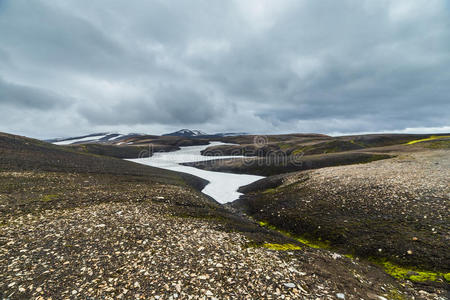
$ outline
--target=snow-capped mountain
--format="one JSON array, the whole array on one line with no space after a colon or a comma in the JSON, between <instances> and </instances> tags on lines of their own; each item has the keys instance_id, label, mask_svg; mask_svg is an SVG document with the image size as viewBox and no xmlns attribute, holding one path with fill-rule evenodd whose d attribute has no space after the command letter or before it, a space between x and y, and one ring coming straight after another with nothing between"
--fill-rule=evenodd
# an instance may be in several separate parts
<instances>
[{"instance_id":1,"label":"snow-capped mountain","mask_svg":"<svg viewBox=\"0 0 450 300\"><path fill-rule=\"evenodd\" d=\"M188 137L207 136L208 134L203 132L199 130L182 129L173 133L163 134L163 136L177 136Z\"/></svg>"},{"instance_id":2,"label":"snow-capped mountain","mask_svg":"<svg viewBox=\"0 0 450 300\"><path fill-rule=\"evenodd\" d=\"M137 140L132 138L140 137L147 138L150 135L139 133L134 133L124 134L107 132L105 133L95 133L87 135L73 137L49 139L44 141L58 145L68 145L88 143L102 143L122 145L123 144L132 144ZM217 138L231 136L244 135L247 133L222 133L208 134L204 132L199 130L182 129L172 133L164 134L161 136L170 136L190 138ZM127 139L132 139L131 141Z\"/></svg>"},{"instance_id":3,"label":"snow-capped mountain","mask_svg":"<svg viewBox=\"0 0 450 300\"><path fill-rule=\"evenodd\" d=\"M206 138L217 137L222 137L233 136L246 135L249 133L240 132L236 133L232 132L226 133L219 133L209 134L199 130L181 129L181 130L171 133L161 135L164 136L170 136L191 137L202 137Z\"/></svg>"}]
</instances>

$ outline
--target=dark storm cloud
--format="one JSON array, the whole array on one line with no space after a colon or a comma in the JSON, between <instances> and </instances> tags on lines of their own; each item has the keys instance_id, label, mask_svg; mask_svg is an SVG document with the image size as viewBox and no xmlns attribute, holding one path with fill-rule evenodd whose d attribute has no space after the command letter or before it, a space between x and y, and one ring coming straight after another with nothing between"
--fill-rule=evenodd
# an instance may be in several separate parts
<instances>
[{"instance_id":1,"label":"dark storm cloud","mask_svg":"<svg viewBox=\"0 0 450 300\"><path fill-rule=\"evenodd\" d=\"M108 108L98 107L94 109L88 105L80 108L81 113L93 124L106 124L113 125L119 122L125 124L173 124L178 125L189 124L201 124L214 119L218 116L218 110L216 109L214 101L209 101L207 96L189 89L167 86L169 87L159 88L154 95L136 99L124 99Z\"/></svg>"},{"instance_id":2,"label":"dark storm cloud","mask_svg":"<svg viewBox=\"0 0 450 300\"><path fill-rule=\"evenodd\" d=\"M441 127L450 125L450 9L446 0L393 0L369 1L361 0L325 1L263 0L233 1L206 0L198 1L138 1L131 3L108 0L90 2L35 0L0 1L0 104L8 104L9 109L29 107L46 109L46 113L55 115L51 130L44 126L39 130L51 132L59 125L61 132L90 131L100 126L114 127L124 131L133 131L141 125L150 124L150 128L167 128L194 125L207 131L295 131L344 132L398 130L414 127ZM54 113L52 109L69 97L74 104L64 112ZM38 121L43 116L34 115ZM67 120L77 123L72 126Z\"/></svg>"},{"instance_id":3,"label":"dark storm cloud","mask_svg":"<svg viewBox=\"0 0 450 300\"><path fill-rule=\"evenodd\" d=\"M99 67L103 68L110 63L114 62L116 57L122 55L120 48L99 30L87 21L66 11L38 1L22 1L4 1L0 14L0 33L2 37L2 41L15 55L23 57L37 65L52 68L61 68L73 70L86 69L94 70Z\"/></svg>"},{"instance_id":4,"label":"dark storm cloud","mask_svg":"<svg viewBox=\"0 0 450 300\"><path fill-rule=\"evenodd\" d=\"M11 106L21 110L28 109L46 110L48 109L57 108L70 103L68 99L49 91L38 88L12 83L5 81L0 77L0 106Z\"/></svg>"}]
</instances>

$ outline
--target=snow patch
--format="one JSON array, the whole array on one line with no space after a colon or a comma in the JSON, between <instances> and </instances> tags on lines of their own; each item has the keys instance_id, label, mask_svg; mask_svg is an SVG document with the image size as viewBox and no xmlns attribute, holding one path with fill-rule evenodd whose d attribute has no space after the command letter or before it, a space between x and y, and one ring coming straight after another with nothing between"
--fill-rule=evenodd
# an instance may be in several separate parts
<instances>
[{"instance_id":1,"label":"snow patch","mask_svg":"<svg viewBox=\"0 0 450 300\"><path fill-rule=\"evenodd\" d=\"M243 157L241 156L230 156L210 157L201 155L201 151L211 146L222 145L228 145L220 142L214 142L204 146L197 146L181 147L181 150L173 152L167 152L155 153L152 157L127 160L150 166L191 174L209 181L209 182L202 191L206 195L210 196L220 203L227 203L238 199L242 194L237 191L240 187L264 178L260 176L228 173L208 171L199 169L193 167L180 165L180 163L189 162L207 161L217 159L232 158Z\"/></svg>"},{"instance_id":2,"label":"snow patch","mask_svg":"<svg viewBox=\"0 0 450 300\"><path fill-rule=\"evenodd\" d=\"M72 139L55 142L52 144L59 145L69 145L74 143L81 142L96 141L107 136L110 134L106 134L107 135L92 136L76 139Z\"/></svg>"}]
</instances>

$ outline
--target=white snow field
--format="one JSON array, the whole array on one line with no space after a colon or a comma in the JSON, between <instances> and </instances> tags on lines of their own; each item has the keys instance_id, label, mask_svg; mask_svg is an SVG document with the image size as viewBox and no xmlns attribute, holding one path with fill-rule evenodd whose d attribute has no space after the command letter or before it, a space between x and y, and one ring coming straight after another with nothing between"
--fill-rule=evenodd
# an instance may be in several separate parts
<instances>
[{"instance_id":1,"label":"white snow field","mask_svg":"<svg viewBox=\"0 0 450 300\"><path fill-rule=\"evenodd\" d=\"M238 188L263 178L265 178L260 176L227 173L202 170L192 167L180 165L180 163L189 162L206 161L221 158L235 158L240 156L218 156L210 157L201 155L200 151L205 149L210 146L221 145L226 145L223 143L217 142L213 142L208 145L198 146L181 147L181 151L154 153L153 157L134 159L127 159L130 161L155 167L181 172L188 173L204 179L208 180L209 182L202 191L205 194L210 196L220 203L226 203L238 199L241 193L237 192Z\"/></svg>"},{"instance_id":2,"label":"white snow field","mask_svg":"<svg viewBox=\"0 0 450 300\"><path fill-rule=\"evenodd\" d=\"M78 139L74 139L61 141L54 142L53 144L58 145L69 145L74 143L81 142L97 140L101 138L107 136L105 135L99 135L97 136L92 136Z\"/></svg>"},{"instance_id":3,"label":"white snow field","mask_svg":"<svg viewBox=\"0 0 450 300\"><path fill-rule=\"evenodd\" d=\"M58 145L68 145L81 142L89 142L98 141L103 138L104 138L109 135L114 134L112 133L106 133L108 134L96 135L87 137L76 139L67 139L60 141L53 142L53 144ZM108 139L108 141L110 141L118 139L123 136L125 136L123 134L119 134L119 135Z\"/></svg>"}]
</instances>

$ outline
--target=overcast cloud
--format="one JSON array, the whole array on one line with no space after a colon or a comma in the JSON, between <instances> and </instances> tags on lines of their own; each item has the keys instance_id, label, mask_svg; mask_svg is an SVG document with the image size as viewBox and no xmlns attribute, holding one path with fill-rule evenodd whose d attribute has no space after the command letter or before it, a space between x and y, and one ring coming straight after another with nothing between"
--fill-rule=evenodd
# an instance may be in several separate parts
<instances>
[{"instance_id":1,"label":"overcast cloud","mask_svg":"<svg viewBox=\"0 0 450 300\"><path fill-rule=\"evenodd\" d=\"M206 0L112 1L0 0L0 131L39 137L68 136L103 131L162 133L186 127L211 132L244 131L258 133L293 132L347 133L395 131L399 132L450 131L450 2L445 0L321 0L317 1L285 0Z\"/></svg>"}]
</instances>

